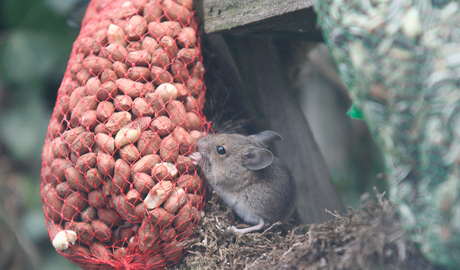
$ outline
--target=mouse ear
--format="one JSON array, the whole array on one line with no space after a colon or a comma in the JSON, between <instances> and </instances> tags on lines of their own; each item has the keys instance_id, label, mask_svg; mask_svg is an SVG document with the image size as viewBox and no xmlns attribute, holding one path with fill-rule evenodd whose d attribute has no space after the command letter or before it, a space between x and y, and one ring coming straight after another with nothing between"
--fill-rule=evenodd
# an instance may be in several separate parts
<instances>
[{"instance_id":1,"label":"mouse ear","mask_svg":"<svg viewBox=\"0 0 460 270\"><path fill-rule=\"evenodd\" d=\"M264 131L254 135L250 135L249 137L255 144L260 145L266 145L273 141L282 139L281 135L280 135L276 132L269 130L265 130L267 131Z\"/></svg>"},{"instance_id":2,"label":"mouse ear","mask_svg":"<svg viewBox=\"0 0 460 270\"><path fill-rule=\"evenodd\" d=\"M251 170L259 170L265 168L271 164L274 158L272 152L266 149L262 148L250 147L243 155L243 166Z\"/></svg>"}]
</instances>

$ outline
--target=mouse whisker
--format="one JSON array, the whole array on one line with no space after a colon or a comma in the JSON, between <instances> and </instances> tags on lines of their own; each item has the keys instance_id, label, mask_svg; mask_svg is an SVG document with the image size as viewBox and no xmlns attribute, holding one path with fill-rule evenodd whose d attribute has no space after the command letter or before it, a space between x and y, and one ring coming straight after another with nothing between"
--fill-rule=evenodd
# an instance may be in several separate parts
<instances>
[{"instance_id":1,"label":"mouse whisker","mask_svg":"<svg viewBox=\"0 0 460 270\"><path fill-rule=\"evenodd\" d=\"M220 114L217 120L216 119L216 124L218 124L223 114L224 109L230 95L231 91L231 88L228 92L223 104L222 107Z\"/></svg>"}]
</instances>

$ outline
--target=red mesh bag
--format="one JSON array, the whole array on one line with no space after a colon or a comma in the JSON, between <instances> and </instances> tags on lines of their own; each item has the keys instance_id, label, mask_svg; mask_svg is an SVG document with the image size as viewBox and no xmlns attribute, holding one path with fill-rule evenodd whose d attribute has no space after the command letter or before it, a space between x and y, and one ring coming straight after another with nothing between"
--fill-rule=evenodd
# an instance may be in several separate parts
<instances>
[{"instance_id":1,"label":"red mesh bag","mask_svg":"<svg viewBox=\"0 0 460 270\"><path fill-rule=\"evenodd\" d=\"M119 0L94 0L90 4L82 24L81 32L74 45L63 81L59 89L55 108L50 122L42 156L41 193L45 217L51 241L60 254L85 269L152 269L161 268L178 262L184 253L179 243L190 235L203 207L205 191L202 179L189 155L196 150L194 141L203 135L205 119L202 113L205 92L202 60L197 33L197 22L192 9L192 0Z\"/></svg>"}]
</instances>

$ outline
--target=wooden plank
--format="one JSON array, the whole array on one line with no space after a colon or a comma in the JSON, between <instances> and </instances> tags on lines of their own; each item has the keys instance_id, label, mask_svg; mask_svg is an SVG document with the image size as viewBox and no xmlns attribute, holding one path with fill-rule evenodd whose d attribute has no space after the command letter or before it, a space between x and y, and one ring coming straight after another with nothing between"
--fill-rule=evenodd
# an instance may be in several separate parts
<instances>
[{"instance_id":1,"label":"wooden plank","mask_svg":"<svg viewBox=\"0 0 460 270\"><path fill-rule=\"evenodd\" d=\"M204 24L204 29L206 33L238 34L239 35L260 35L276 37L285 37L294 36L311 40L322 40L321 33L316 27L316 15L313 10L313 1L297 0L289 0L285 1L273 0L199 0L196 7Z\"/></svg>"}]
</instances>

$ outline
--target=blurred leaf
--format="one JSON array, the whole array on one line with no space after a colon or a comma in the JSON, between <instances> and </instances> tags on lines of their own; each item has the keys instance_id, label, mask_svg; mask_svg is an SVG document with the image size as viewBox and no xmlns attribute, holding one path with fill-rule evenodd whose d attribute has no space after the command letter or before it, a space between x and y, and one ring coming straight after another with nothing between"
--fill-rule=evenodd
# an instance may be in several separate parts
<instances>
[{"instance_id":1,"label":"blurred leaf","mask_svg":"<svg viewBox=\"0 0 460 270\"><path fill-rule=\"evenodd\" d=\"M26 30L16 30L11 33L6 40L2 51L0 55L2 75L5 83L28 84L37 81L44 81L56 71L56 66L65 59L68 61L71 49L69 42L57 36L50 32Z\"/></svg>"},{"instance_id":2,"label":"blurred leaf","mask_svg":"<svg viewBox=\"0 0 460 270\"><path fill-rule=\"evenodd\" d=\"M37 99L24 99L22 105L13 107L8 110L3 110L2 114L0 117L0 135L5 142L14 159L22 161L32 161L39 162L44 141L50 117L50 113L44 107L44 101Z\"/></svg>"},{"instance_id":3,"label":"blurred leaf","mask_svg":"<svg viewBox=\"0 0 460 270\"><path fill-rule=\"evenodd\" d=\"M44 0L44 3L51 9L56 13L62 16L62 17L66 17L67 14L71 13L74 8L80 0Z\"/></svg>"},{"instance_id":4,"label":"blurred leaf","mask_svg":"<svg viewBox=\"0 0 460 270\"><path fill-rule=\"evenodd\" d=\"M16 27L28 29L47 29L52 30L57 34L65 34L62 29L69 27L65 24L66 16L60 16L48 5L42 0L7 0L2 2L1 16L7 27L11 28Z\"/></svg>"},{"instance_id":5,"label":"blurred leaf","mask_svg":"<svg viewBox=\"0 0 460 270\"><path fill-rule=\"evenodd\" d=\"M50 270L60 270L64 269L69 270L79 270L80 268L76 265L69 261L59 254L54 250L51 251L44 255L43 265L44 265L43 269Z\"/></svg>"},{"instance_id":6,"label":"blurred leaf","mask_svg":"<svg viewBox=\"0 0 460 270\"><path fill-rule=\"evenodd\" d=\"M46 225L42 207L34 207L36 208L29 210L23 218L21 223L24 230L28 235L33 242L38 242L44 239L49 239L49 237L46 226Z\"/></svg>"}]
</instances>

